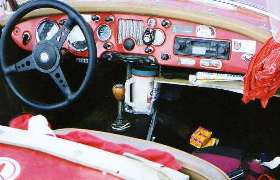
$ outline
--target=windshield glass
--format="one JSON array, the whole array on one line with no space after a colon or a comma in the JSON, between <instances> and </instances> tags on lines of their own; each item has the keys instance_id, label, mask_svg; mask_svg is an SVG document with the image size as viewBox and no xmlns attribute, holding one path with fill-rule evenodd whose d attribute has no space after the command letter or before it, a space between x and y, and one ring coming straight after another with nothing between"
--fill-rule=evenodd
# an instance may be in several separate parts
<instances>
[{"instance_id":1,"label":"windshield glass","mask_svg":"<svg viewBox=\"0 0 280 180\"><path fill-rule=\"evenodd\" d=\"M184 9L189 9L195 12L201 12L205 14L210 14L216 16L224 17L228 19L231 19L252 25L257 27L262 30L266 31L270 31L269 22L267 16L268 11L266 11L267 7L266 6L265 0L60 0L71 5L75 5L81 7L80 3L87 2L93 2L98 5L114 3L119 5L119 6L128 4L138 6L144 5L147 6L153 6L158 5L161 7L169 9L177 9L179 10ZM15 0L20 5L29 0ZM257 13L248 13L248 11L252 11ZM1 1L7 1L5 0L0 0Z\"/></svg>"},{"instance_id":2,"label":"windshield glass","mask_svg":"<svg viewBox=\"0 0 280 180\"><path fill-rule=\"evenodd\" d=\"M259 9L263 10L267 10L266 1L267 0L225 0L224 1L225 2L230 1L232 3L239 3L253 7ZM218 2L220 0L217 0ZM221 0L220 1L222 1L224 0Z\"/></svg>"},{"instance_id":3,"label":"windshield glass","mask_svg":"<svg viewBox=\"0 0 280 180\"><path fill-rule=\"evenodd\" d=\"M260 10L267 11L267 7L266 0L197 0L198 1L208 3L218 3L222 4L226 6L226 5L235 6L239 7L248 8L252 10L255 9ZM184 0L187 1L189 0Z\"/></svg>"},{"instance_id":4,"label":"windshield glass","mask_svg":"<svg viewBox=\"0 0 280 180\"><path fill-rule=\"evenodd\" d=\"M271 12L270 21L271 31L273 36L276 41L280 43L280 1L278 0L266 0L267 2L267 6L269 10L270 14Z\"/></svg>"}]
</instances>

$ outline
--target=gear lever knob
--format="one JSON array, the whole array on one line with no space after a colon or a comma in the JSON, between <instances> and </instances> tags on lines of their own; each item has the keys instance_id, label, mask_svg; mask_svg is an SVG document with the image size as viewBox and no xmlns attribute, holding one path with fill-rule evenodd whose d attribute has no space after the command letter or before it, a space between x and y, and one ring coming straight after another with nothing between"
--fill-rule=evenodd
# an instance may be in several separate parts
<instances>
[{"instance_id":1,"label":"gear lever knob","mask_svg":"<svg viewBox=\"0 0 280 180\"><path fill-rule=\"evenodd\" d=\"M113 86L112 91L114 96L117 101L123 101L125 96L125 87L121 84L117 84Z\"/></svg>"},{"instance_id":2,"label":"gear lever knob","mask_svg":"<svg viewBox=\"0 0 280 180\"><path fill-rule=\"evenodd\" d=\"M129 129L131 125L128 121L124 119L123 114L123 101L125 97L125 87L121 84L117 84L113 86L112 91L115 98L118 102L118 114L116 120L112 123L111 127L114 132L123 132Z\"/></svg>"}]
</instances>

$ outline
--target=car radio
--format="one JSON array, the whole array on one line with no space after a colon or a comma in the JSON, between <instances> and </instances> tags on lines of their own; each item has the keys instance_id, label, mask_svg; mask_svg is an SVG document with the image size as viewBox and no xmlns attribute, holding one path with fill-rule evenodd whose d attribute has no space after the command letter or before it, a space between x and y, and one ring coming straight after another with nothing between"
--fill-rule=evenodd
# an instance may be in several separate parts
<instances>
[{"instance_id":1,"label":"car radio","mask_svg":"<svg viewBox=\"0 0 280 180\"><path fill-rule=\"evenodd\" d=\"M230 56L230 41L219 40L205 39L188 38L182 37L176 37L175 39L174 50L174 54L177 55L190 56L197 57L212 58L225 60L229 60Z\"/></svg>"}]
</instances>

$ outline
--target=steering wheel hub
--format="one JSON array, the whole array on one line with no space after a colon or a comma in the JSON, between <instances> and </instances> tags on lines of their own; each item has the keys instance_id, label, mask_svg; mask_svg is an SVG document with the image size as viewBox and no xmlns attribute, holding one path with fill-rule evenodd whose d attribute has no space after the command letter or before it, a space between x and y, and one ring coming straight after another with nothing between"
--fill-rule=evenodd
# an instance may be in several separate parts
<instances>
[{"instance_id":1,"label":"steering wheel hub","mask_svg":"<svg viewBox=\"0 0 280 180\"><path fill-rule=\"evenodd\" d=\"M33 51L33 56L35 63L37 66L37 70L44 73L48 73L52 71L59 65L60 55L59 51L55 45L48 41L41 41Z\"/></svg>"},{"instance_id":2,"label":"steering wheel hub","mask_svg":"<svg viewBox=\"0 0 280 180\"><path fill-rule=\"evenodd\" d=\"M40 62L44 63L48 63L50 59L48 53L46 52L42 52L40 55Z\"/></svg>"}]
</instances>

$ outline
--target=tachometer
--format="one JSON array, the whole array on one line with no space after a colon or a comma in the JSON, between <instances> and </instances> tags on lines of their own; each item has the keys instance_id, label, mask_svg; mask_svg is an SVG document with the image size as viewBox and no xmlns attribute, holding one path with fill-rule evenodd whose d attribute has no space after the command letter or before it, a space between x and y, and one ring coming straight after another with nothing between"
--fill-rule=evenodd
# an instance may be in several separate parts
<instances>
[{"instance_id":1,"label":"tachometer","mask_svg":"<svg viewBox=\"0 0 280 180\"><path fill-rule=\"evenodd\" d=\"M42 21L37 28L36 33L36 37L38 42L44 40L49 40L58 32L59 28L57 23L53 21L47 20L43 21Z\"/></svg>"},{"instance_id":2,"label":"tachometer","mask_svg":"<svg viewBox=\"0 0 280 180\"><path fill-rule=\"evenodd\" d=\"M87 50L87 43L83 33L79 26L75 25L77 26L74 26L74 27L70 33L68 37L68 42L71 48L73 48L75 50L80 52L83 51Z\"/></svg>"},{"instance_id":3,"label":"tachometer","mask_svg":"<svg viewBox=\"0 0 280 180\"><path fill-rule=\"evenodd\" d=\"M97 35L100 41L105 41L109 40L112 34L112 29L107 25L102 25L98 27L97 31Z\"/></svg>"}]
</instances>

